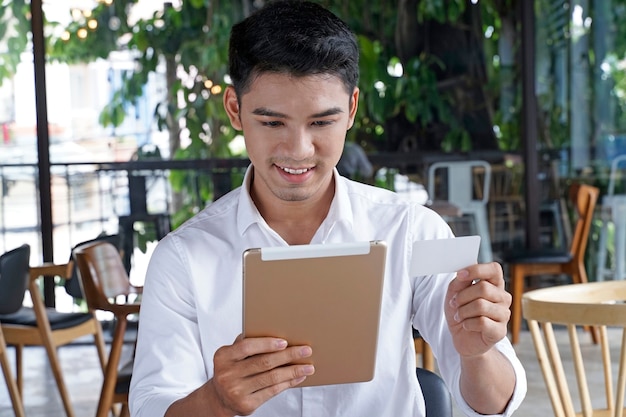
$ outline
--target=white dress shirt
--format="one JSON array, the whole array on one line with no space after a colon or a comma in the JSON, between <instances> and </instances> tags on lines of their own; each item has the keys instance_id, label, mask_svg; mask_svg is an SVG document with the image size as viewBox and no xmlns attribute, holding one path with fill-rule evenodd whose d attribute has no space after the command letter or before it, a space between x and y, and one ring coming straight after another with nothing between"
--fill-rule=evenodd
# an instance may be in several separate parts
<instances>
[{"instance_id":1,"label":"white dress shirt","mask_svg":"<svg viewBox=\"0 0 626 417\"><path fill-rule=\"evenodd\" d=\"M162 417L170 405L198 388L213 376L213 356L219 347L232 344L242 330L242 252L249 247L283 246L288 245L261 217L247 190L251 173L249 168L243 186L220 198L159 242L150 261L143 294L137 347L130 393L130 406L133 417ZM423 396L414 372L416 366L411 324L416 328L433 349L439 369L460 409L468 416L479 416L464 402L459 388L460 358L454 347L444 316L443 305L448 283L454 274L412 277L408 273L414 240L449 238L453 234L441 217L429 209L386 190L351 181L335 173L336 192L328 214L312 239L311 244L357 241L385 240L388 248L375 374L371 382L288 389L264 404L252 415L257 416L290 416L421 417L425 416ZM497 345L513 365L517 379L514 395L503 416L509 416L520 404L526 394L526 376L508 339L504 338Z\"/></svg>"}]
</instances>

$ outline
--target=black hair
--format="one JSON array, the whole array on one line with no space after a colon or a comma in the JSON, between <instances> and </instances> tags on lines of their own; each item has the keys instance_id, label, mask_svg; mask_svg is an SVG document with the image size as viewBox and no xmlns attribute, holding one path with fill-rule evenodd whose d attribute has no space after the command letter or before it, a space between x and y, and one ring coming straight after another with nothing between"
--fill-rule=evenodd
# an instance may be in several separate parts
<instances>
[{"instance_id":1,"label":"black hair","mask_svg":"<svg viewBox=\"0 0 626 417\"><path fill-rule=\"evenodd\" d=\"M256 76L267 72L288 74L298 77L311 75L328 74L336 76L342 81L348 94L352 93L357 84L359 75L359 53L356 38L346 23L328 10L317 4L306 1L282 0L269 3L233 27L231 31L229 51L229 74L236 92L239 98L247 91Z\"/></svg>"}]
</instances>

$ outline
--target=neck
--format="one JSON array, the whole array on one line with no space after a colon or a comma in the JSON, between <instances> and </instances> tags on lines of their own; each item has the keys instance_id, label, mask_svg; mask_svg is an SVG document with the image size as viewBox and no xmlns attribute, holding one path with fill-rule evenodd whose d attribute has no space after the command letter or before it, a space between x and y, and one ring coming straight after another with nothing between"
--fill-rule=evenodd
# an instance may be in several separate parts
<instances>
[{"instance_id":1,"label":"neck","mask_svg":"<svg viewBox=\"0 0 626 417\"><path fill-rule=\"evenodd\" d=\"M261 196L251 187L251 196L262 216L270 227L275 231L290 245L310 243L313 237L328 214L335 190L334 176L325 189L303 201L289 201L281 200L271 195L268 201L267 196Z\"/></svg>"}]
</instances>

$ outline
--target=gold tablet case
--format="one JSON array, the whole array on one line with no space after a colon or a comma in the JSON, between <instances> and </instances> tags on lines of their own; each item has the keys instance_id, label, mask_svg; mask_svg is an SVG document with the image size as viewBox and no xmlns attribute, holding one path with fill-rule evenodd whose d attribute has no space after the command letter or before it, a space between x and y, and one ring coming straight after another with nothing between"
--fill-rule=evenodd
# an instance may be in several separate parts
<instances>
[{"instance_id":1,"label":"gold tablet case","mask_svg":"<svg viewBox=\"0 0 626 417\"><path fill-rule=\"evenodd\" d=\"M313 353L312 357L304 359L299 363L314 363L316 372L298 386L311 386L370 381L374 376L386 253L386 243L379 241L340 244L314 245L303 245L278 248L253 248L243 252L243 333L245 337L271 336L284 338L292 345L311 345Z\"/></svg>"}]
</instances>

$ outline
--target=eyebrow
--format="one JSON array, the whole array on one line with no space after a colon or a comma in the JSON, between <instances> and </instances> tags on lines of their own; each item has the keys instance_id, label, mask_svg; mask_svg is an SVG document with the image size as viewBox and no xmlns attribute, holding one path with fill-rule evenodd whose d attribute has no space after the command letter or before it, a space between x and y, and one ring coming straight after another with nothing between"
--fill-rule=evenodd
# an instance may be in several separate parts
<instances>
[{"instance_id":1,"label":"eyebrow","mask_svg":"<svg viewBox=\"0 0 626 417\"><path fill-rule=\"evenodd\" d=\"M287 118L287 115L274 111L271 110L264 107L260 107L253 110L252 113L259 116L264 116L280 118Z\"/></svg>"},{"instance_id":2,"label":"eyebrow","mask_svg":"<svg viewBox=\"0 0 626 417\"><path fill-rule=\"evenodd\" d=\"M343 113L342 109L338 107L334 107L325 111L311 115L311 118L321 118Z\"/></svg>"},{"instance_id":3,"label":"eyebrow","mask_svg":"<svg viewBox=\"0 0 626 417\"><path fill-rule=\"evenodd\" d=\"M279 118L289 118L286 114L274 111L264 107L253 109L252 113L259 116L263 116ZM343 113L342 109L338 107L334 107L327 110L317 113L311 115L310 118L321 118Z\"/></svg>"}]
</instances>

